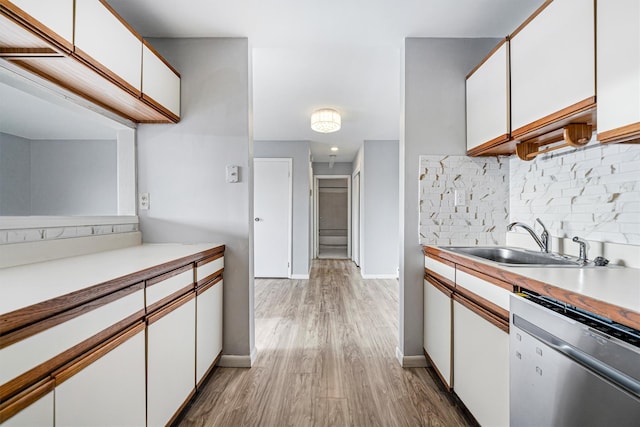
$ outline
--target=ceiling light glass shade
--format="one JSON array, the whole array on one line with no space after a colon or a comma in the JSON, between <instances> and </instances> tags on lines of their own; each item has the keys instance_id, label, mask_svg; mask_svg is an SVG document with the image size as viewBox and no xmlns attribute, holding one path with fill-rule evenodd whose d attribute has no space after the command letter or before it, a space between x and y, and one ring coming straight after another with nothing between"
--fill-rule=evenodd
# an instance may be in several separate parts
<instances>
[{"instance_id":1,"label":"ceiling light glass shade","mask_svg":"<svg viewBox=\"0 0 640 427\"><path fill-rule=\"evenodd\" d=\"M336 111L332 109L321 109L314 112L311 117L311 126L312 130L322 133L329 133L337 131L341 128L341 118L340 114Z\"/></svg>"}]
</instances>

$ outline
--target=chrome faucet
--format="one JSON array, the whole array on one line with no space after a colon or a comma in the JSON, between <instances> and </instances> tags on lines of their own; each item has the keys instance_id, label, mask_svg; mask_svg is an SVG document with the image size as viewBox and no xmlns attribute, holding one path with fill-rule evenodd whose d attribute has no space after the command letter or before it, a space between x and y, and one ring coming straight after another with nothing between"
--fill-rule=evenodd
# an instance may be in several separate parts
<instances>
[{"instance_id":1,"label":"chrome faucet","mask_svg":"<svg viewBox=\"0 0 640 427\"><path fill-rule=\"evenodd\" d=\"M507 226L507 230L510 231L516 227L520 227L527 231L538 245L543 252L549 253L551 249L550 240L548 231L540 219L536 217L536 221L542 226L543 230L539 238L533 229L527 225L523 223L519 222L515 222L511 223Z\"/></svg>"},{"instance_id":2,"label":"chrome faucet","mask_svg":"<svg viewBox=\"0 0 640 427\"><path fill-rule=\"evenodd\" d=\"M584 264L588 263L587 254L587 242L577 236L572 237L572 241L578 243L579 245L579 257L578 261Z\"/></svg>"}]
</instances>

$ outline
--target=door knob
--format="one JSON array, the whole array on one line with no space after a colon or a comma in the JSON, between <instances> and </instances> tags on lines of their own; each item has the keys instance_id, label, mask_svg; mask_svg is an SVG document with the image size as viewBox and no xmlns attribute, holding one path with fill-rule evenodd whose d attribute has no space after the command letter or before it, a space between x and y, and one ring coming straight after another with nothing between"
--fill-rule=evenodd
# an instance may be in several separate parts
<instances>
[{"instance_id":1,"label":"door knob","mask_svg":"<svg viewBox=\"0 0 640 427\"><path fill-rule=\"evenodd\" d=\"M254 220L256 222L262 221L261 220L261 218L256 217Z\"/></svg>"}]
</instances>

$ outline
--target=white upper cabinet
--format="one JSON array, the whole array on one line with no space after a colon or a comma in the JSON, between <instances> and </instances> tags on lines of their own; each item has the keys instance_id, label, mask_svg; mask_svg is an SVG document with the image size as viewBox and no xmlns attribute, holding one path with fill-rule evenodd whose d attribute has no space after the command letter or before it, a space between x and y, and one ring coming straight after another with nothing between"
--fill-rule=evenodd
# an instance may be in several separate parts
<instances>
[{"instance_id":1,"label":"white upper cabinet","mask_svg":"<svg viewBox=\"0 0 640 427\"><path fill-rule=\"evenodd\" d=\"M169 65L146 43L143 46L142 73L142 85L143 99L158 104L177 117L180 115L180 75Z\"/></svg>"},{"instance_id":2,"label":"white upper cabinet","mask_svg":"<svg viewBox=\"0 0 640 427\"><path fill-rule=\"evenodd\" d=\"M636 0L599 0L597 7L597 68L598 108L597 112L598 128L598 139L603 142L620 141L627 141L640 138L640 2Z\"/></svg>"},{"instance_id":3,"label":"white upper cabinet","mask_svg":"<svg viewBox=\"0 0 640 427\"><path fill-rule=\"evenodd\" d=\"M487 57L478 67L469 74L466 81L466 108L467 150L469 154L474 154L509 140L509 65L508 52L509 44L508 40L503 40Z\"/></svg>"},{"instance_id":4,"label":"white upper cabinet","mask_svg":"<svg viewBox=\"0 0 640 427\"><path fill-rule=\"evenodd\" d=\"M71 45L73 44L73 27L74 5L74 0L11 0L12 3L47 27L53 32Z\"/></svg>"},{"instance_id":5,"label":"white upper cabinet","mask_svg":"<svg viewBox=\"0 0 640 427\"><path fill-rule=\"evenodd\" d=\"M139 95L141 89L142 57L142 39L126 25L114 11L103 2L99 0L77 0L75 16L75 52L82 58L84 53L96 61L107 70L100 70L108 75L113 74L129 86L127 89Z\"/></svg>"},{"instance_id":6,"label":"white upper cabinet","mask_svg":"<svg viewBox=\"0 0 640 427\"><path fill-rule=\"evenodd\" d=\"M556 0L551 2L529 22L514 33L510 41L511 93L511 133L514 138L589 108L595 104L595 23L594 0ZM619 48L623 49L624 44L621 40Z\"/></svg>"}]
</instances>

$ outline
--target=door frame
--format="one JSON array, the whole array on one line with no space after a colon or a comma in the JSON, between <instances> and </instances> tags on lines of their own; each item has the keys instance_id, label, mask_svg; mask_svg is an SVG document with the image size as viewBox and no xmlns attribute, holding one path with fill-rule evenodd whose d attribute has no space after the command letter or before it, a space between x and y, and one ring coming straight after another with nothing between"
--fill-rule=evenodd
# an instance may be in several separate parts
<instances>
[{"instance_id":1,"label":"door frame","mask_svg":"<svg viewBox=\"0 0 640 427\"><path fill-rule=\"evenodd\" d=\"M324 179L346 179L347 183L347 204L348 209L347 228L348 226L347 235L347 259L351 259L351 218L352 214L351 197L351 175L314 175L314 188L313 192L314 216L314 249L313 257L314 259L318 257L319 247L319 209L318 205L319 199L319 180Z\"/></svg>"},{"instance_id":2,"label":"door frame","mask_svg":"<svg viewBox=\"0 0 640 427\"><path fill-rule=\"evenodd\" d=\"M288 234L287 243L288 252L287 250L287 278L292 278L292 266L293 262L292 257L292 242L293 238L292 233L293 211L293 175L292 170L293 158L274 158L254 157L253 161L254 163L254 174L253 179L255 179L255 162L269 162L286 161L288 164L288 211L287 220L288 224L287 231ZM254 208L254 222L256 217L255 212L255 205ZM254 258L255 256L255 242L254 244ZM253 225L255 228L255 221ZM254 234L255 236L255 229ZM255 271L254 276L255 278Z\"/></svg>"},{"instance_id":3,"label":"door frame","mask_svg":"<svg viewBox=\"0 0 640 427\"><path fill-rule=\"evenodd\" d=\"M351 259L355 264L356 266L360 267L361 263L361 255L362 251L361 238L361 231L362 189L362 175L359 167L352 174L351 178L352 182L351 199L351 225L352 242L351 253ZM355 199L355 187L354 183L357 175L358 178L357 201ZM358 204L357 214L356 216L354 203Z\"/></svg>"}]
</instances>

